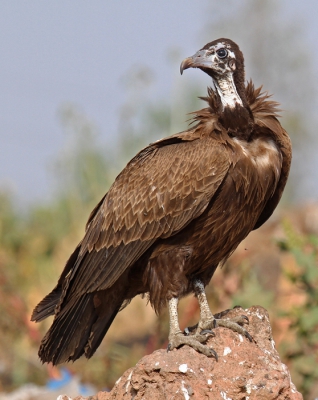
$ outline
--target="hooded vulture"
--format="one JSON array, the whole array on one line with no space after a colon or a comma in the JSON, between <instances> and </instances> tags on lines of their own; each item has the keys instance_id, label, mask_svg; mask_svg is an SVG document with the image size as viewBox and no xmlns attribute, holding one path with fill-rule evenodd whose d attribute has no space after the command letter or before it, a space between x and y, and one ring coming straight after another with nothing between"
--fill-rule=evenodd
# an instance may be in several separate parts
<instances>
[{"instance_id":1,"label":"hooded vulture","mask_svg":"<svg viewBox=\"0 0 318 400\"><path fill-rule=\"evenodd\" d=\"M205 342L215 326L226 326L252 340L245 327L246 317L233 320L217 318L212 313L207 302L205 290L218 265L224 263L240 243L251 231L260 227L271 215L279 202L287 180L291 161L291 146L289 137L277 119L277 103L269 99L269 95L254 87L252 82L245 84L244 59L239 47L231 40L222 38L206 44L199 52L181 62L180 73L189 68L199 68L212 78L214 89L208 88L207 107L193 114L193 122L188 130L157 141L140 151L119 174L106 194L91 213L87 223L84 237L68 260L55 288L34 309L31 320L40 321L54 314L53 323L41 342L39 353L41 361L56 364L77 359L84 354L88 359L94 354L117 314L134 296L147 293L152 307L158 312L168 303L170 319L169 350L186 344L208 356L218 356ZM180 330L178 319L178 300L192 291L196 295L200 308L200 318L196 328L187 335Z\"/></svg>"}]
</instances>

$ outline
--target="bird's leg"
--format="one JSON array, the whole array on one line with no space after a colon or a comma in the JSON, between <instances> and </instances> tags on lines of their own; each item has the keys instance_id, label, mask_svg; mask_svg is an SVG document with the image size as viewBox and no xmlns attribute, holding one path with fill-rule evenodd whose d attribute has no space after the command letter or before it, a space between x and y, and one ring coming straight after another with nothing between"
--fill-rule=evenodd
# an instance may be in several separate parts
<instances>
[{"instance_id":1,"label":"bird's leg","mask_svg":"<svg viewBox=\"0 0 318 400\"><path fill-rule=\"evenodd\" d=\"M169 302L169 309L170 325L169 340L168 351L182 346L183 345L188 345L197 351L204 354L209 357L213 356L217 359L217 355L215 351L202 343L206 342L208 338L208 335L200 334L196 334L189 336L185 336L180 329L178 318L178 309L177 311L178 303L178 298L172 298Z\"/></svg>"},{"instance_id":2,"label":"bird's leg","mask_svg":"<svg viewBox=\"0 0 318 400\"><path fill-rule=\"evenodd\" d=\"M216 319L214 317L211 311L207 300L204 286L202 282L198 280L194 280L194 290L199 303L200 309L200 320L197 326L196 332L200 331L214 328Z\"/></svg>"},{"instance_id":3,"label":"bird's leg","mask_svg":"<svg viewBox=\"0 0 318 400\"><path fill-rule=\"evenodd\" d=\"M243 326L244 324L248 323L248 318L243 315L231 319L227 319L215 318L212 313L209 307L206 296L205 289L203 283L199 280L194 281L194 290L199 303L200 309L200 320L198 324L196 329L196 333L207 331L217 327L218 326L226 327L247 337L252 342L252 337Z\"/></svg>"},{"instance_id":4,"label":"bird's leg","mask_svg":"<svg viewBox=\"0 0 318 400\"><path fill-rule=\"evenodd\" d=\"M172 298L169 302L169 318L170 326L169 339L171 335L178 335L183 333L180 329L178 318L178 298Z\"/></svg>"}]
</instances>

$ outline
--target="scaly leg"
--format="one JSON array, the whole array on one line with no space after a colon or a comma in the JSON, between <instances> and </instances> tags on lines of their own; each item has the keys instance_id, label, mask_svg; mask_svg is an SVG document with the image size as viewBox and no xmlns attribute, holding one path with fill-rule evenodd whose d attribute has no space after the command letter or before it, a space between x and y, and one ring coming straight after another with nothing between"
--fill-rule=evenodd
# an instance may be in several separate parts
<instances>
[{"instance_id":1,"label":"scaly leg","mask_svg":"<svg viewBox=\"0 0 318 400\"><path fill-rule=\"evenodd\" d=\"M215 351L206 345L201 344L206 342L208 338L208 335L201 334L197 332L193 335L189 336L185 336L180 329L178 319L178 309L177 311L178 303L178 298L172 298L169 302L170 329L169 336L169 340L168 351L179 347L183 345L188 345L197 351L204 354L209 357L214 356L217 360L217 355Z\"/></svg>"},{"instance_id":2,"label":"scaly leg","mask_svg":"<svg viewBox=\"0 0 318 400\"><path fill-rule=\"evenodd\" d=\"M205 289L203 283L199 280L194 281L194 288L196 296L197 296L200 308L200 320L196 328L196 333L201 332L206 330L210 330L218 326L226 327L232 330L241 334L246 337L252 342L252 337L243 326L244 324L248 323L248 319L246 316L242 315L238 317L230 319L225 319L215 318L212 313L209 307L206 296Z\"/></svg>"}]
</instances>

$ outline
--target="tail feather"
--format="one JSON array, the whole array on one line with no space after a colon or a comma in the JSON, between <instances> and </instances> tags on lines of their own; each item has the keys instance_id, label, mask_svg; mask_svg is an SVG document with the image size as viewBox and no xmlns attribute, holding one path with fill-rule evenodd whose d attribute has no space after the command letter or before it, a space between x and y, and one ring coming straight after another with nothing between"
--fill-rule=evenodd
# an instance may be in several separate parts
<instances>
[{"instance_id":1,"label":"tail feather","mask_svg":"<svg viewBox=\"0 0 318 400\"><path fill-rule=\"evenodd\" d=\"M31 321L35 321L38 322L43 320L49 316L54 315L55 309L56 306L59 301L60 297L62 293L62 288L61 286L57 286L54 290L45 297L34 309L31 317Z\"/></svg>"},{"instance_id":2,"label":"tail feather","mask_svg":"<svg viewBox=\"0 0 318 400\"><path fill-rule=\"evenodd\" d=\"M39 356L42 362L51 362L55 365L68 361L74 361L84 354L88 359L92 356L104 337L121 306L122 300L117 298L117 302L110 302L108 296L103 297L105 300L102 305L103 311L101 316L100 311L101 307L96 307L94 303L94 297L97 293L87 293L78 298L75 297L69 300L57 314L51 327L42 340L39 351Z\"/></svg>"},{"instance_id":3,"label":"tail feather","mask_svg":"<svg viewBox=\"0 0 318 400\"><path fill-rule=\"evenodd\" d=\"M98 319L92 327L91 334L85 347L85 355L88 359L92 357L96 350L99 346L104 337L113 321L117 314L121 308L121 303L116 307L115 307L111 315L107 316L107 318L103 317Z\"/></svg>"},{"instance_id":4,"label":"tail feather","mask_svg":"<svg viewBox=\"0 0 318 400\"><path fill-rule=\"evenodd\" d=\"M67 276L72 269L76 261L81 247L80 248L81 242L72 254L71 254L59 279L57 286L46 296L44 298L34 309L30 320L38 322L54 314L56 310L56 306L60 303L62 298L61 296L66 293L66 289L65 284L67 280Z\"/></svg>"}]
</instances>

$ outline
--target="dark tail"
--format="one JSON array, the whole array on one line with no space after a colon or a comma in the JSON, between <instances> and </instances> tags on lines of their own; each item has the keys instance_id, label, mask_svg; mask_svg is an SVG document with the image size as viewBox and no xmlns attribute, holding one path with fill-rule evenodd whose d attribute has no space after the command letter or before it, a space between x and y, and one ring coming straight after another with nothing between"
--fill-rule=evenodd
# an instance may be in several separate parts
<instances>
[{"instance_id":1,"label":"dark tail","mask_svg":"<svg viewBox=\"0 0 318 400\"><path fill-rule=\"evenodd\" d=\"M108 295L109 290L99 292L83 294L80 298L70 299L56 315L52 325L42 340L39 351L39 356L42 362L51 362L55 365L68 361L74 361L84 354L88 359L92 356L100 344L114 319L120 309L123 300L117 297L116 301L111 301L113 296Z\"/></svg>"},{"instance_id":2,"label":"dark tail","mask_svg":"<svg viewBox=\"0 0 318 400\"><path fill-rule=\"evenodd\" d=\"M55 315L55 308L60 302L62 293L65 293L65 288L63 289L67 276L73 267L77 259L80 250L81 242L75 250L71 255L67 262L63 271L58 281L57 285L52 292L47 295L34 309L31 317L31 321L35 321L38 322L46 318L51 315Z\"/></svg>"},{"instance_id":3,"label":"dark tail","mask_svg":"<svg viewBox=\"0 0 318 400\"><path fill-rule=\"evenodd\" d=\"M55 308L59 301L62 293L62 288L57 286L54 290L45 297L34 309L31 317L31 321L39 322L51 315L54 315Z\"/></svg>"},{"instance_id":4,"label":"dark tail","mask_svg":"<svg viewBox=\"0 0 318 400\"><path fill-rule=\"evenodd\" d=\"M39 351L39 356L42 362L51 362L55 365L67 361L74 361L84 354L88 359L92 356L98 347L118 312L119 312L127 294L125 279L118 279L109 289L91 292L70 290L70 285L76 286L70 278L73 267L76 268L76 263L81 263L78 259L81 245L80 243L69 259L54 290L43 299L34 309L31 319L33 321L40 321L51 315L55 315L52 325L42 340Z\"/></svg>"}]
</instances>

